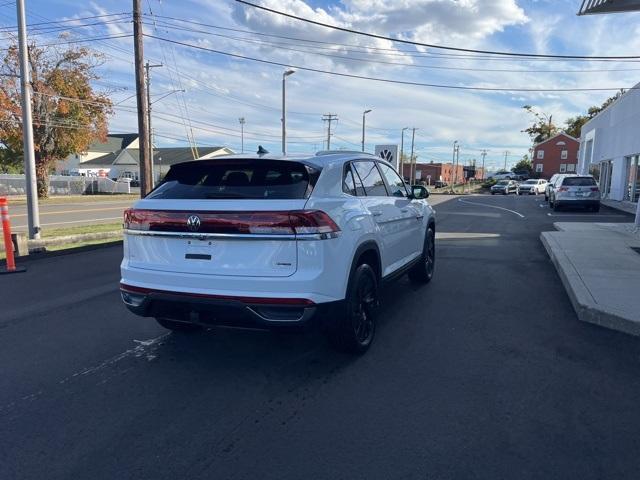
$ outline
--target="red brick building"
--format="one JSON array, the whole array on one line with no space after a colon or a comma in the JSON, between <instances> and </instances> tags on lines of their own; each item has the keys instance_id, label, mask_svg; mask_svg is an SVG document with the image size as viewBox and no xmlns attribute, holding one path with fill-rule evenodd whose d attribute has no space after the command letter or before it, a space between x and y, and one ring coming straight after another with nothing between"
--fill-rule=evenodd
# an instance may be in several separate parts
<instances>
[{"instance_id":1,"label":"red brick building","mask_svg":"<svg viewBox=\"0 0 640 480\"><path fill-rule=\"evenodd\" d=\"M534 175L541 178L550 178L553 174L560 173L575 173L577 170L579 141L573 137L563 132L549 139L534 146L533 157L532 162Z\"/></svg>"},{"instance_id":2,"label":"red brick building","mask_svg":"<svg viewBox=\"0 0 640 480\"><path fill-rule=\"evenodd\" d=\"M416 180L424 183L428 185L432 185L437 181L442 181L452 185L454 177L454 167L452 163L418 163L415 165L416 171ZM484 178L484 174L481 167L472 167L461 165L456 165L456 182L461 184L465 176L466 169L466 177L480 179ZM409 164L405 164L403 170L403 174L406 179L409 179L411 170Z\"/></svg>"}]
</instances>

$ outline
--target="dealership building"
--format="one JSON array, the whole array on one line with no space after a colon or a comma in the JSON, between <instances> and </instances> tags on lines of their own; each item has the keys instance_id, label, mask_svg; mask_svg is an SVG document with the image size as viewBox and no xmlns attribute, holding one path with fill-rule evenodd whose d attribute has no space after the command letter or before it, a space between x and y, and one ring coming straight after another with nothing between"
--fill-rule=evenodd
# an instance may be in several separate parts
<instances>
[{"instance_id":1,"label":"dealership building","mask_svg":"<svg viewBox=\"0 0 640 480\"><path fill-rule=\"evenodd\" d=\"M581 133L578 171L583 174L591 173L598 178L603 199L620 202L622 206L636 209L640 195L640 84L637 84L582 127Z\"/></svg>"}]
</instances>

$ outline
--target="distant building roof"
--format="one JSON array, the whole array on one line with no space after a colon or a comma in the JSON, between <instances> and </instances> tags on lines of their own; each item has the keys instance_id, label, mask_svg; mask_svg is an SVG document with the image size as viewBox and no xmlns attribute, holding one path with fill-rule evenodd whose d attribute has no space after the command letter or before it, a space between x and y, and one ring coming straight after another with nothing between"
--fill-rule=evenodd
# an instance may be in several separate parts
<instances>
[{"instance_id":1,"label":"distant building roof","mask_svg":"<svg viewBox=\"0 0 640 480\"><path fill-rule=\"evenodd\" d=\"M118 152L126 148L138 139L138 134L134 133L128 134L109 134L107 137L105 142L95 142L88 147L87 151L91 152L106 153Z\"/></svg>"},{"instance_id":2,"label":"distant building roof","mask_svg":"<svg viewBox=\"0 0 640 480\"><path fill-rule=\"evenodd\" d=\"M106 167L114 165L137 165L139 162L139 149L126 149L83 162L81 167ZM167 148L154 148L154 164L159 164L165 166L169 166L174 164L193 160L193 155L190 147L171 147ZM198 153L199 157L207 157L215 153L222 154L233 153L229 148L220 146L213 147L198 147Z\"/></svg>"},{"instance_id":3,"label":"distant building roof","mask_svg":"<svg viewBox=\"0 0 640 480\"><path fill-rule=\"evenodd\" d=\"M579 144L579 140L568 134L564 132L561 132L543 141L537 143L532 147L536 148L541 145L549 142L561 136L563 136L569 139L570 140L575 142Z\"/></svg>"}]
</instances>

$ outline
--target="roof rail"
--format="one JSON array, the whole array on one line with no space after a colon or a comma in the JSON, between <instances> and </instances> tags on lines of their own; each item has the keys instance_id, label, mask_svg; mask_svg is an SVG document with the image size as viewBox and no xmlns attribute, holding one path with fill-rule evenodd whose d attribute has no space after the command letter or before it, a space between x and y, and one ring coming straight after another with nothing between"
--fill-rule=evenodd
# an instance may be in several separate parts
<instances>
[{"instance_id":1,"label":"roof rail","mask_svg":"<svg viewBox=\"0 0 640 480\"><path fill-rule=\"evenodd\" d=\"M331 155L342 154L355 154L362 155L375 156L374 154L367 152L358 151L352 150L325 150L323 151L319 151L314 155L317 156Z\"/></svg>"}]
</instances>

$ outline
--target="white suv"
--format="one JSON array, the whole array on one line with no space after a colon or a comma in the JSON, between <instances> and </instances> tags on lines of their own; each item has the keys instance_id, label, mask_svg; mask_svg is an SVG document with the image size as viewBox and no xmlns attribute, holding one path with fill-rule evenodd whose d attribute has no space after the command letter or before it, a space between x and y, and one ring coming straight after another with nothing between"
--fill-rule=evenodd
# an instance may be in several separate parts
<instances>
[{"instance_id":1,"label":"white suv","mask_svg":"<svg viewBox=\"0 0 640 480\"><path fill-rule=\"evenodd\" d=\"M319 323L337 348L353 352L365 352L375 335L375 313L382 283L407 273L413 281L427 283L432 279L435 262L435 213L426 201L428 190L418 185L410 191L391 165L379 158L365 153L325 152L312 156L233 155L173 165L161 184L124 214L124 257L121 267L121 290L123 302L137 315L156 318L162 326L175 330L194 330L207 325L290 327Z\"/></svg>"}]
</instances>

